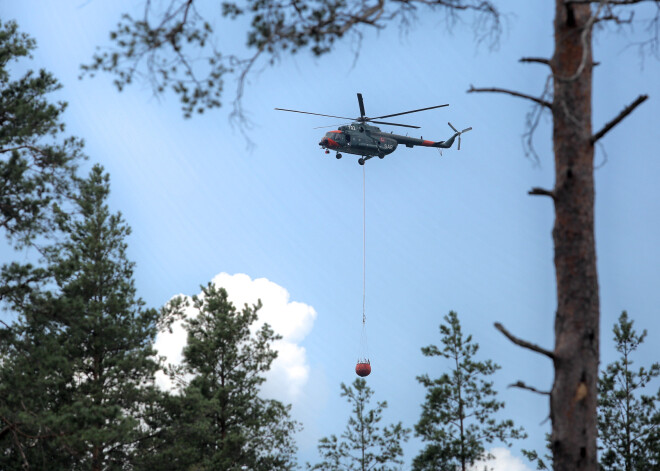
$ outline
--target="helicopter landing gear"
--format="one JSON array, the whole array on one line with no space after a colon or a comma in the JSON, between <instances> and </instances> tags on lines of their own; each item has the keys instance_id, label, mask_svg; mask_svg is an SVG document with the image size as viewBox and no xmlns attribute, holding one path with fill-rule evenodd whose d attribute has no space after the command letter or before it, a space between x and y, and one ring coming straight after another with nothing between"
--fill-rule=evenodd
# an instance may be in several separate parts
<instances>
[{"instance_id":1,"label":"helicopter landing gear","mask_svg":"<svg viewBox=\"0 0 660 471\"><path fill-rule=\"evenodd\" d=\"M380 158L378 159L382 159L386 156L384 155L379 155L378 157Z\"/></svg>"},{"instance_id":2,"label":"helicopter landing gear","mask_svg":"<svg viewBox=\"0 0 660 471\"><path fill-rule=\"evenodd\" d=\"M370 159L374 157L373 155L369 155L367 156L359 157L358 162L360 165L364 165L365 162Z\"/></svg>"},{"instance_id":3,"label":"helicopter landing gear","mask_svg":"<svg viewBox=\"0 0 660 471\"><path fill-rule=\"evenodd\" d=\"M342 155L341 153L337 153L336 155L336 159L341 159Z\"/></svg>"},{"instance_id":4,"label":"helicopter landing gear","mask_svg":"<svg viewBox=\"0 0 660 471\"><path fill-rule=\"evenodd\" d=\"M325 151L325 154L329 154L329 150L327 148Z\"/></svg>"}]
</instances>

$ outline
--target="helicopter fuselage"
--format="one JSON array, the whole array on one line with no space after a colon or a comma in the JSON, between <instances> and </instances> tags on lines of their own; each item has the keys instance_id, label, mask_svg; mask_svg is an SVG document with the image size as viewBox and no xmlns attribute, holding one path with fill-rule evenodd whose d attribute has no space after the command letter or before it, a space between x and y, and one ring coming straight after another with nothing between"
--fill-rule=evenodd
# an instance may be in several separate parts
<instances>
[{"instance_id":1,"label":"helicopter fuselage","mask_svg":"<svg viewBox=\"0 0 660 471\"><path fill-rule=\"evenodd\" d=\"M446 141L437 142L423 139L383 132L378 127L359 122L355 122L349 125L340 126L338 130L330 131L324 135L318 144L328 152L332 150L338 152L338 159L344 153L359 155L368 158L377 156L381 158L393 152L399 144L409 147L419 146L447 148L451 147L457 134Z\"/></svg>"}]
</instances>

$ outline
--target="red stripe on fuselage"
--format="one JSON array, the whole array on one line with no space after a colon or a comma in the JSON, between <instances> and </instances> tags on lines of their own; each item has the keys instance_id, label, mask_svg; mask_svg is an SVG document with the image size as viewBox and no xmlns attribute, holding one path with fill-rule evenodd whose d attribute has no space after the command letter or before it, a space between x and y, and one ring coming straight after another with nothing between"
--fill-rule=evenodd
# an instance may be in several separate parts
<instances>
[{"instance_id":1,"label":"red stripe on fuselage","mask_svg":"<svg viewBox=\"0 0 660 471\"><path fill-rule=\"evenodd\" d=\"M434 141L424 140L423 141L423 145L426 146L431 146L436 143Z\"/></svg>"}]
</instances>

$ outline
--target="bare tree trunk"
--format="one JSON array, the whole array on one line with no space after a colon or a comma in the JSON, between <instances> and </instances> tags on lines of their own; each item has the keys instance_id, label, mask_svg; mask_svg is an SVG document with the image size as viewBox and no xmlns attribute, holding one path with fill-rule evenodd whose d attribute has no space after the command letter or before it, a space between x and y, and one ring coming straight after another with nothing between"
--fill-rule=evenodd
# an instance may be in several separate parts
<instances>
[{"instance_id":1,"label":"bare tree trunk","mask_svg":"<svg viewBox=\"0 0 660 471\"><path fill-rule=\"evenodd\" d=\"M597 470L597 391L599 348L599 300L594 230L594 177L593 166L594 148L591 138L592 62L591 37L593 20L591 6L587 4L566 4L564 0L556 0L555 35L555 50L551 65L553 71L554 91L552 107L556 181L553 196L555 211L555 223L553 232L557 289L557 303L554 357L555 376L551 397L552 443L554 469L558 471Z\"/></svg>"}]
</instances>

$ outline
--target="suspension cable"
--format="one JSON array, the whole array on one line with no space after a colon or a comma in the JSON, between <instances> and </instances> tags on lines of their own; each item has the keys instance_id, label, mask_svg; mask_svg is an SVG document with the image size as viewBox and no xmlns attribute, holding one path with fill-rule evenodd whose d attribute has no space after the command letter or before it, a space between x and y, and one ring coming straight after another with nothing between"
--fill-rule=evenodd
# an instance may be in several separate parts
<instances>
[{"instance_id":1,"label":"suspension cable","mask_svg":"<svg viewBox=\"0 0 660 471\"><path fill-rule=\"evenodd\" d=\"M363 311L362 322L364 327L366 320L366 165L362 165L363 171Z\"/></svg>"}]
</instances>

